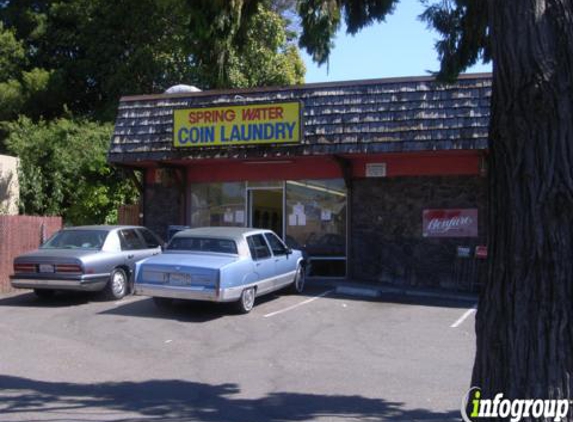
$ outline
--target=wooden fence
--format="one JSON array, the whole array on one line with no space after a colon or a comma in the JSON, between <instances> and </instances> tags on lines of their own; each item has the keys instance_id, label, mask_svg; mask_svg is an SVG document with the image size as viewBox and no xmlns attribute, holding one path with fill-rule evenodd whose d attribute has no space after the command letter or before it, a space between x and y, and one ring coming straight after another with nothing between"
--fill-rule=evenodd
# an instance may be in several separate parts
<instances>
[{"instance_id":1,"label":"wooden fence","mask_svg":"<svg viewBox=\"0 0 573 422\"><path fill-rule=\"evenodd\" d=\"M13 216L0 216L0 293L12 291L9 281L9 275L12 274L13 266L13 259L18 255L36 249L45 240L58 230L62 228L62 217Z\"/></svg>"},{"instance_id":2,"label":"wooden fence","mask_svg":"<svg viewBox=\"0 0 573 422\"><path fill-rule=\"evenodd\" d=\"M119 207L118 212L118 224L133 225L141 225L142 222L140 217L141 213L141 208L140 204L135 204L131 205L123 205Z\"/></svg>"}]
</instances>

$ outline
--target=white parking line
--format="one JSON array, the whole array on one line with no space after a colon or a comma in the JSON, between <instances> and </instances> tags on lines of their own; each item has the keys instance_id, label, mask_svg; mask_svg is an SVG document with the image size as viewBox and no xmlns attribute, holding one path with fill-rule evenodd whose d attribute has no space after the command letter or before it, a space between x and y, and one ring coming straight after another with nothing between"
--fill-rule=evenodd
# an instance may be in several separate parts
<instances>
[{"instance_id":1,"label":"white parking line","mask_svg":"<svg viewBox=\"0 0 573 422\"><path fill-rule=\"evenodd\" d=\"M474 307L468 310L457 320L449 327L452 328L456 328L460 326L470 315L476 311L476 309L477 305L474 305Z\"/></svg>"},{"instance_id":2,"label":"white parking line","mask_svg":"<svg viewBox=\"0 0 573 422\"><path fill-rule=\"evenodd\" d=\"M331 293L334 292L334 288L333 290L329 290L320 294L316 296L299 303L277 311L264 315L265 318L274 316L279 314L284 313L299 307L310 303Z\"/></svg>"}]
</instances>

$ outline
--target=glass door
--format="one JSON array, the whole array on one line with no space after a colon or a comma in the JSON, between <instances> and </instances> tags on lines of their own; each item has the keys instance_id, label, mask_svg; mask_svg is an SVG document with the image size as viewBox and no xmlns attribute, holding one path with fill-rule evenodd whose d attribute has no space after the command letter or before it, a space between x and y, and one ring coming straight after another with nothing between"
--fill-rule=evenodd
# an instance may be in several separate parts
<instances>
[{"instance_id":1,"label":"glass door","mask_svg":"<svg viewBox=\"0 0 573 422\"><path fill-rule=\"evenodd\" d=\"M284 228L284 188L270 187L257 187L255 188L248 188L248 207L249 225L250 227L273 230L279 237L283 238Z\"/></svg>"}]
</instances>

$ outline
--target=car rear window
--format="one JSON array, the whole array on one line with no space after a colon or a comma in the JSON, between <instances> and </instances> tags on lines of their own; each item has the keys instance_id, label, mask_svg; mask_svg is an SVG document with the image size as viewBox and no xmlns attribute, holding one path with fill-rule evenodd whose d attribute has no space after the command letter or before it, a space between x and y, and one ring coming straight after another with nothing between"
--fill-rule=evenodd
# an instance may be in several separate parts
<instances>
[{"instance_id":1,"label":"car rear window","mask_svg":"<svg viewBox=\"0 0 573 422\"><path fill-rule=\"evenodd\" d=\"M175 236L169 243L166 250L196 251L213 252L232 254L237 254L238 252L235 241L228 239L221 239L197 237L179 237Z\"/></svg>"},{"instance_id":2,"label":"car rear window","mask_svg":"<svg viewBox=\"0 0 573 422\"><path fill-rule=\"evenodd\" d=\"M42 249L101 249L109 232L101 230L64 230L58 232L41 246Z\"/></svg>"}]
</instances>

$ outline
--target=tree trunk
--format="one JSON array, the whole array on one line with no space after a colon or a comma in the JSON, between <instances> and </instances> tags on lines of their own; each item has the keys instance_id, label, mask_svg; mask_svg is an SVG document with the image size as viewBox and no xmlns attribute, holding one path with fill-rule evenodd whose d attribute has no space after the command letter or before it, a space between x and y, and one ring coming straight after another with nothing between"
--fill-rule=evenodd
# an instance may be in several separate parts
<instances>
[{"instance_id":1,"label":"tree trunk","mask_svg":"<svg viewBox=\"0 0 573 422\"><path fill-rule=\"evenodd\" d=\"M488 280L481 294L476 323L477 349L472 385L480 387L484 398L503 393L506 398L570 398L573 391L573 226L573 2L569 0L488 0L492 44L493 72L492 114L490 130L489 184L489 266ZM566 420L573 421L573 409Z\"/></svg>"}]
</instances>

